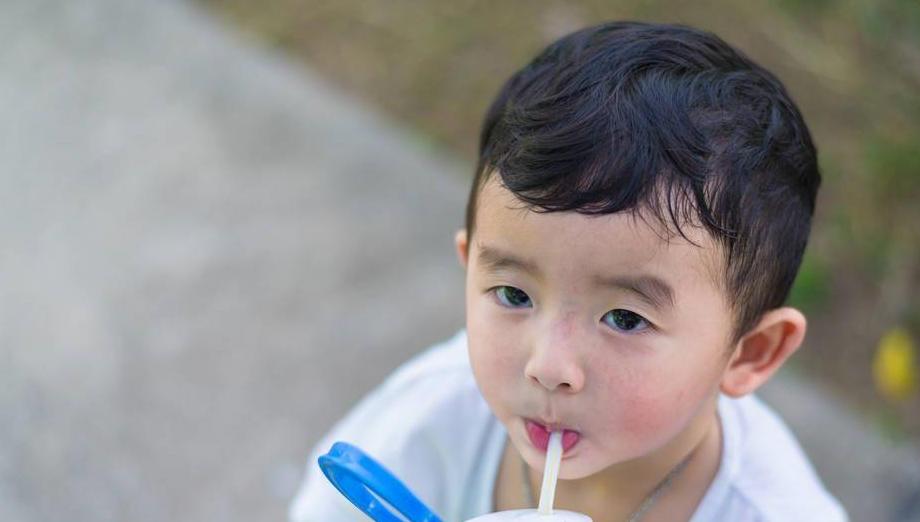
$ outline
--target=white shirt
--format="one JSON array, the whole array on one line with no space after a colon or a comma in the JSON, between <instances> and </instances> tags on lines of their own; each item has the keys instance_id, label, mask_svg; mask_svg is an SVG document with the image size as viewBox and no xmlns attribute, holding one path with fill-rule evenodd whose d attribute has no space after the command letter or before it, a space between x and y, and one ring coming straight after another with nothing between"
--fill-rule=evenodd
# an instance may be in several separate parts
<instances>
[{"instance_id":1,"label":"white shirt","mask_svg":"<svg viewBox=\"0 0 920 522\"><path fill-rule=\"evenodd\" d=\"M506 438L505 429L492 414L477 388L469 363L465 330L406 362L356 406L316 445L307 463L305 479L288 512L292 522L365 522L369 519L342 496L327 480L317 465L317 458L328 451L334 442L342 440L356 445L389 469L446 522L460 522L492 511L493 488ZM826 491L804 453L782 420L755 396L733 399L721 396L717 405L723 433L721 462L716 476L690 522L726 521L743 522L846 521L847 517L839 502Z\"/></svg>"}]
</instances>

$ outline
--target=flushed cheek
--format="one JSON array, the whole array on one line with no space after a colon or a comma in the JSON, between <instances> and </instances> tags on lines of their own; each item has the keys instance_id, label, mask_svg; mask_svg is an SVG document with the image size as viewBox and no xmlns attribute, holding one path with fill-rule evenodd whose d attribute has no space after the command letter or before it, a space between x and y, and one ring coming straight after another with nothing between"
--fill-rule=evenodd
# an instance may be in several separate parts
<instances>
[{"instance_id":1,"label":"flushed cheek","mask_svg":"<svg viewBox=\"0 0 920 522\"><path fill-rule=\"evenodd\" d=\"M664 389L660 386L633 386L616 395L618 399L614 408L615 415L605 418L604 432L610 434L610 439L627 458L661 446L680 432L686 425L696 408L691 403L690 394L680 389Z\"/></svg>"},{"instance_id":2,"label":"flushed cheek","mask_svg":"<svg viewBox=\"0 0 920 522\"><path fill-rule=\"evenodd\" d=\"M672 427L679 412L670 401L638 396L625 397L620 428L626 440L647 441L651 438L661 438L665 439L676 430Z\"/></svg>"}]
</instances>

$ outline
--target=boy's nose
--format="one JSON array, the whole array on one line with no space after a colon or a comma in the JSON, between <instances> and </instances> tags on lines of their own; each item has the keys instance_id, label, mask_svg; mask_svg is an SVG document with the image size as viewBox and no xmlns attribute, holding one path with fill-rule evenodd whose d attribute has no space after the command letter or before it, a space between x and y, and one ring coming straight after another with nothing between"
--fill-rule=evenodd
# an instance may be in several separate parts
<instances>
[{"instance_id":1,"label":"boy's nose","mask_svg":"<svg viewBox=\"0 0 920 522\"><path fill-rule=\"evenodd\" d=\"M585 375L580 361L580 357L575 336L569 335L552 335L537 341L531 353L524 370L527 378L549 391L554 391L558 390L569 393L577 393L584 387Z\"/></svg>"}]
</instances>

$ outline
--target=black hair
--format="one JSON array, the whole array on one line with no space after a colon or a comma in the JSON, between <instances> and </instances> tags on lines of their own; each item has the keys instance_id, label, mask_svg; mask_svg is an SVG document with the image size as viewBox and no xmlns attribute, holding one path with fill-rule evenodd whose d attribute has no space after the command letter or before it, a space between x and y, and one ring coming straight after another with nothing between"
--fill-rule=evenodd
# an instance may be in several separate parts
<instances>
[{"instance_id":1,"label":"black hair","mask_svg":"<svg viewBox=\"0 0 920 522\"><path fill-rule=\"evenodd\" d=\"M585 214L604 214L645 209L669 229L687 237L682 228L690 223L703 226L724 252L725 269L721 281L735 315L734 342L755 325L765 311L782 305L789 294L806 245L820 180L815 148L801 114L778 78L711 33L681 25L628 22L611 22L580 30L555 41L505 83L486 113L481 132L478 163L467 205L466 226L470 239L474 232L477 193L493 171L500 175L502 184L531 209L540 212L573 211Z\"/></svg>"}]
</instances>

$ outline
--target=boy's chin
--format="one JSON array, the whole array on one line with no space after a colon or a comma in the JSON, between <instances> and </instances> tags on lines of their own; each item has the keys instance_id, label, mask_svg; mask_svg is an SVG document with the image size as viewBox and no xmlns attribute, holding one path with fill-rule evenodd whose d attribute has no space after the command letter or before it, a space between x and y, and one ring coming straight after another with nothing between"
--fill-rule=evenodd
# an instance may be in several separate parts
<instances>
[{"instance_id":1,"label":"boy's chin","mask_svg":"<svg viewBox=\"0 0 920 522\"><path fill-rule=\"evenodd\" d=\"M601 470L591 463L590 458L580 454L576 454L562 460L559 471L558 478L562 480L576 480L588 477ZM545 466L545 459L543 455L537 451L532 446L527 448L528 454L524 459L531 468L538 474L542 474ZM520 455L520 448L517 448Z\"/></svg>"},{"instance_id":2,"label":"boy's chin","mask_svg":"<svg viewBox=\"0 0 920 522\"><path fill-rule=\"evenodd\" d=\"M586 478L599 472L601 470L579 458L575 458L568 462L563 462L560 468L559 479L564 480L577 480Z\"/></svg>"}]
</instances>

